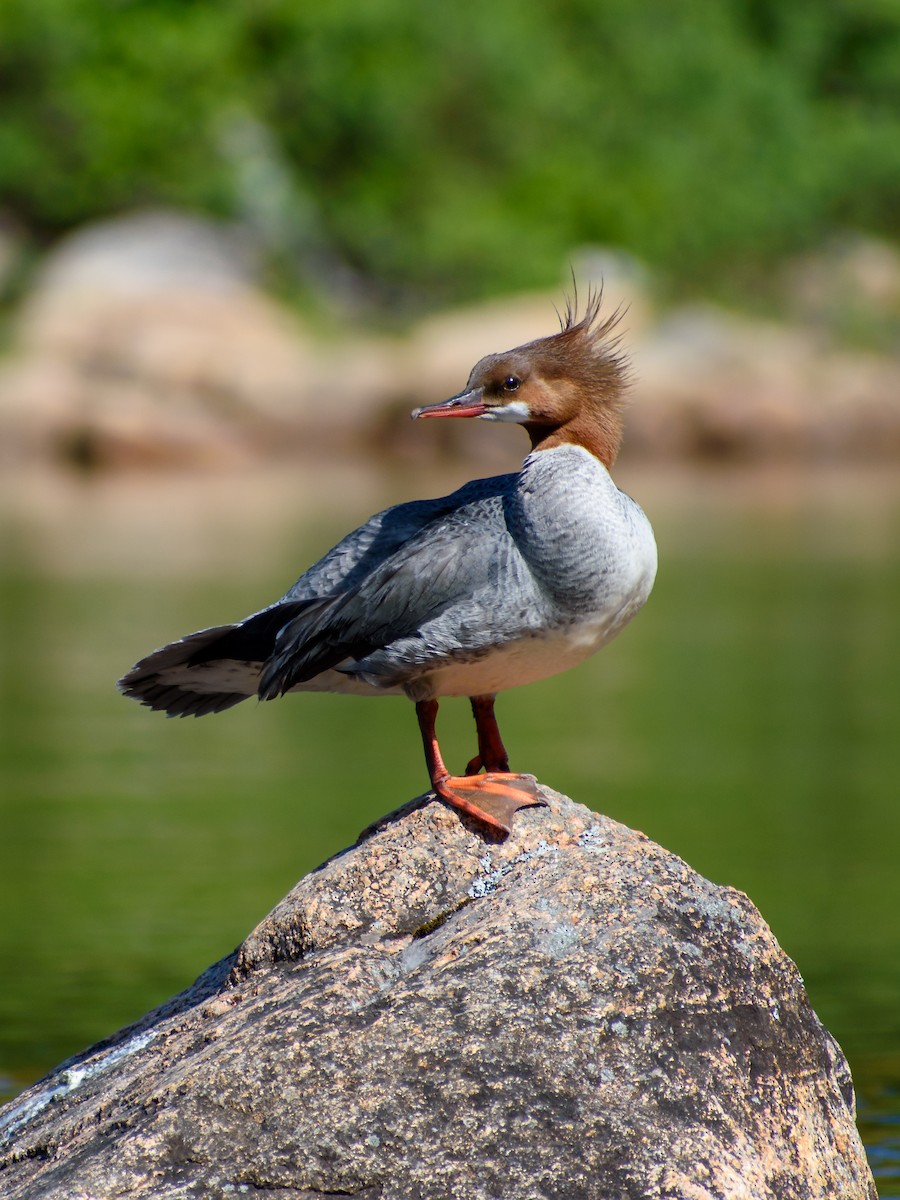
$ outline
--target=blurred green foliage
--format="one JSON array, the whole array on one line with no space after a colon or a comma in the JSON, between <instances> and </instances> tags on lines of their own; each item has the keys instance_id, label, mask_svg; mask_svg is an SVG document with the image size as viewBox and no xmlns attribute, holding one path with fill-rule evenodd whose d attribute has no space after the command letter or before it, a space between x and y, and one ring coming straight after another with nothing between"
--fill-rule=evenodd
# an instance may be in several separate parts
<instances>
[{"instance_id":1,"label":"blurred green foliage","mask_svg":"<svg viewBox=\"0 0 900 1200\"><path fill-rule=\"evenodd\" d=\"M550 0L541 3L415 0L253 0L0 0L0 209L38 237L52 237L88 219L136 205L169 204L242 219L299 276L308 264L341 265L354 277L438 301L554 280L574 247L592 243L622 245L688 286L819 243L832 229L848 225L889 236L900 233L900 2L887 0Z\"/></svg>"}]
</instances>

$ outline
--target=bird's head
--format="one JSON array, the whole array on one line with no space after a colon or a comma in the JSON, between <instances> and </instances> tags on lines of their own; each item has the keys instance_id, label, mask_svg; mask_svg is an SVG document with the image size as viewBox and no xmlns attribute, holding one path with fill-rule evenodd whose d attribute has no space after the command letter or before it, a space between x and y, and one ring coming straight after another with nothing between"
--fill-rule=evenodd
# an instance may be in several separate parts
<instances>
[{"instance_id":1,"label":"bird's head","mask_svg":"<svg viewBox=\"0 0 900 1200\"><path fill-rule=\"evenodd\" d=\"M469 417L522 424L528 432L534 449L547 449L566 443L582 444L608 467L615 461L621 443L624 396L627 380L627 363L611 334L620 317L618 311L604 321L599 321L601 294L590 295L584 315L578 320L574 305L568 304L559 332L508 351L485 356L474 366L465 389L446 401L416 409L412 417Z\"/></svg>"}]
</instances>

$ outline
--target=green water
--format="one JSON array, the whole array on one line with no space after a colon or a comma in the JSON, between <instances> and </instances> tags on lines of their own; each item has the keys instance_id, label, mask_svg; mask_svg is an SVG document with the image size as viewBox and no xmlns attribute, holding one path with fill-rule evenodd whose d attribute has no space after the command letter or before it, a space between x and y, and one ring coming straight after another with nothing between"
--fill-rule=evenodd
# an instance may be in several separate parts
<instances>
[{"instance_id":1,"label":"green water","mask_svg":"<svg viewBox=\"0 0 900 1200\"><path fill-rule=\"evenodd\" d=\"M314 527L303 514L336 507L326 482L298 503L248 511L238 488L218 492L209 512L153 496L163 480L124 500L114 489L71 488L52 502L8 506L2 525L0 732L3 778L0 800L0 955L0 1087L9 1093L178 990L232 948L302 874L354 838L365 825L425 787L417 725L407 701L312 696L238 708L203 720L168 721L118 697L112 682L137 656L183 632L243 615L272 599L351 522L396 495L425 494L426 486L376 480L369 496L342 496L328 522ZM851 482L821 474L800 487L749 478L736 490L713 478L629 481L657 526L662 568L651 602L619 640L577 671L501 697L497 710L514 766L655 838L711 878L748 892L804 975L814 1007L850 1057L874 1163L883 1153L882 1186L894 1179L890 1129L900 1114L900 785L900 487L888 480ZM439 729L449 762L462 765L474 750L466 704L444 704Z\"/></svg>"}]
</instances>

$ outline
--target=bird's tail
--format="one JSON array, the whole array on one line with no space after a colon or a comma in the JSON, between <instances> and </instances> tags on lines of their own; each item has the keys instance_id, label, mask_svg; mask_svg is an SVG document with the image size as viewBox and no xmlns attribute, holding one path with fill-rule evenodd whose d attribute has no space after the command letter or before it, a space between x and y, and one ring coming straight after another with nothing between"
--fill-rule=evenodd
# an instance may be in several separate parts
<instances>
[{"instance_id":1,"label":"bird's tail","mask_svg":"<svg viewBox=\"0 0 900 1200\"><path fill-rule=\"evenodd\" d=\"M301 602L296 605L281 604L256 614L239 623L202 630L188 635L155 651L138 662L116 684L123 694L156 711L163 711L170 717L201 716L227 709L256 693L263 666L272 653L278 632L305 605Z\"/></svg>"}]
</instances>

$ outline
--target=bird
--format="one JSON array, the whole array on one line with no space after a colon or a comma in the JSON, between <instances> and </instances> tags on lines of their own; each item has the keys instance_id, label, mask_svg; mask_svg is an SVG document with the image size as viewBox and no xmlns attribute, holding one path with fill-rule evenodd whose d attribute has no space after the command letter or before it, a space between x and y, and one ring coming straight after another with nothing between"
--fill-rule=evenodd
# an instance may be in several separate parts
<instances>
[{"instance_id":1,"label":"bird","mask_svg":"<svg viewBox=\"0 0 900 1200\"><path fill-rule=\"evenodd\" d=\"M117 682L124 695L171 717L201 716L227 709L254 695L266 702L294 691L405 696L414 703L432 792L501 839L510 833L517 809L544 803L535 776L512 772L493 708L498 692L539 681L582 663L619 633L649 597L657 572L657 549L651 525L639 505L613 483L610 472L621 446L629 367L616 330L621 313L601 317L602 290L591 292L579 317L577 293L567 301L556 332L504 352L488 354L475 365L462 392L411 412L414 419L466 419L522 425L532 445L519 471L468 482L449 495L400 503L372 516L311 566L280 599L242 620L193 632L145 656ZM444 764L436 733L439 700L453 696L470 698L478 749L461 776L453 776Z\"/></svg>"}]
</instances>

